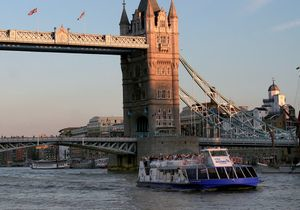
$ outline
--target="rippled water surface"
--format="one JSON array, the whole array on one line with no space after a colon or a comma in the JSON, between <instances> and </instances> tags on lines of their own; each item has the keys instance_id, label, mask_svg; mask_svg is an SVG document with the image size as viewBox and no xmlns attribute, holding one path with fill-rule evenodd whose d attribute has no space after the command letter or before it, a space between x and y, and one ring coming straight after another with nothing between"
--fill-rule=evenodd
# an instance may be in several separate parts
<instances>
[{"instance_id":1,"label":"rippled water surface","mask_svg":"<svg viewBox=\"0 0 300 210\"><path fill-rule=\"evenodd\" d=\"M111 172L105 173L101 171L93 169L87 170L74 170L70 169L62 170L33 170L29 168L0 168L0 209L135 209L163 210L167 209L242 209L300 209L300 174L262 174L261 177L263 181L256 190L237 192L188 192L166 191L144 188L137 188L135 183L136 179L136 173L119 173Z\"/></svg>"}]
</instances>

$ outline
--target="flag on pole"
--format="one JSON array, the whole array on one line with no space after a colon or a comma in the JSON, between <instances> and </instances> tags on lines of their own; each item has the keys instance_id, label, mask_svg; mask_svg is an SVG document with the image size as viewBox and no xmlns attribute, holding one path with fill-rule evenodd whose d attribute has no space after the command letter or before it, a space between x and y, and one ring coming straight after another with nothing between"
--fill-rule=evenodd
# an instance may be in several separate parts
<instances>
[{"instance_id":1,"label":"flag on pole","mask_svg":"<svg viewBox=\"0 0 300 210\"><path fill-rule=\"evenodd\" d=\"M78 21L84 17L85 13L84 10L77 19Z\"/></svg>"},{"instance_id":2,"label":"flag on pole","mask_svg":"<svg viewBox=\"0 0 300 210\"><path fill-rule=\"evenodd\" d=\"M32 9L28 14L28 16L32 16L34 14L38 12L38 9L36 8Z\"/></svg>"}]
</instances>

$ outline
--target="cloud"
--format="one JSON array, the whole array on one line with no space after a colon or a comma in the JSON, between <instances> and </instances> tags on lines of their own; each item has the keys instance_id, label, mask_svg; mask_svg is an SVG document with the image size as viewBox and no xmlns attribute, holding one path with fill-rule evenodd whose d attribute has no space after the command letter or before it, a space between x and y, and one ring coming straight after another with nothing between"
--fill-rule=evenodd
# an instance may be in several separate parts
<instances>
[{"instance_id":1,"label":"cloud","mask_svg":"<svg viewBox=\"0 0 300 210\"><path fill-rule=\"evenodd\" d=\"M290 21L276 26L271 29L276 32L277 32L289 30L295 28L300 27L300 19L295 20L291 21Z\"/></svg>"},{"instance_id":2,"label":"cloud","mask_svg":"<svg viewBox=\"0 0 300 210\"><path fill-rule=\"evenodd\" d=\"M247 7L247 11L252 12L254 12L262 8L272 2L272 0L250 0L250 1Z\"/></svg>"}]
</instances>

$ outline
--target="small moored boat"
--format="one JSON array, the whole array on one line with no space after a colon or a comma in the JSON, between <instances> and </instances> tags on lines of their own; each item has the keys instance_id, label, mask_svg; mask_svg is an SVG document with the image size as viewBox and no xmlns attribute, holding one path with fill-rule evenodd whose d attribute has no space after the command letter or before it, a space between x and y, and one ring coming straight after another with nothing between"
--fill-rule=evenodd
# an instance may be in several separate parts
<instances>
[{"instance_id":1,"label":"small moored boat","mask_svg":"<svg viewBox=\"0 0 300 210\"><path fill-rule=\"evenodd\" d=\"M32 162L31 167L33 169L63 169L70 168L70 165L68 161L66 160L50 161L52 160L40 160L38 161Z\"/></svg>"},{"instance_id":2,"label":"small moored boat","mask_svg":"<svg viewBox=\"0 0 300 210\"><path fill-rule=\"evenodd\" d=\"M228 153L227 149L215 148L201 150L200 154L191 158L182 158L180 155L180 159L165 160L161 159L149 160L140 161L137 186L173 189L195 189L195 190L242 189L256 188L260 181L253 167L249 165L237 165L232 162Z\"/></svg>"}]
</instances>

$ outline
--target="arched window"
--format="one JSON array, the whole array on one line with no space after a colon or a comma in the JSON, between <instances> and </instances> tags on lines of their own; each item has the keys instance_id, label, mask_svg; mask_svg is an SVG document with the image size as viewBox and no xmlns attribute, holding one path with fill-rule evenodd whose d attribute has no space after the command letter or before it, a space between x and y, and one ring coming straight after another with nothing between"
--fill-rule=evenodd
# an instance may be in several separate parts
<instances>
[{"instance_id":1,"label":"arched window","mask_svg":"<svg viewBox=\"0 0 300 210\"><path fill-rule=\"evenodd\" d=\"M166 97L166 91L164 90L162 90L162 94L161 98L165 99Z\"/></svg>"},{"instance_id":2,"label":"arched window","mask_svg":"<svg viewBox=\"0 0 300 210\"><path fill-rule=\"evenodd\" d=\"M148 132L148 119L144 116L138 117L136 126L137 132Z\"/></svg>"}]
</instances>

